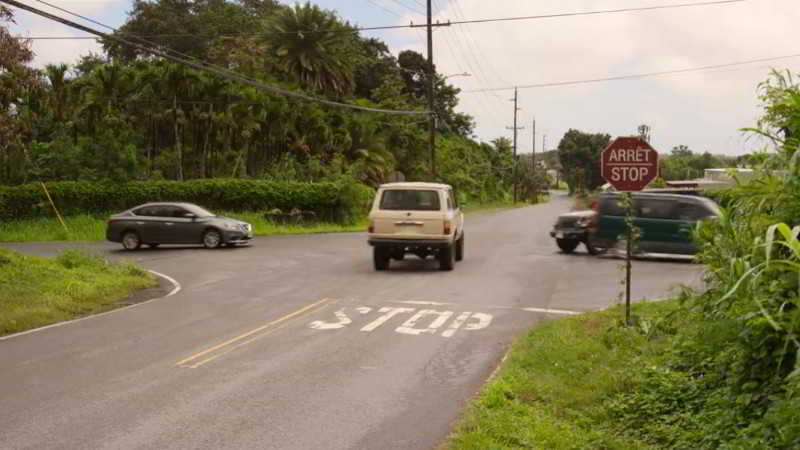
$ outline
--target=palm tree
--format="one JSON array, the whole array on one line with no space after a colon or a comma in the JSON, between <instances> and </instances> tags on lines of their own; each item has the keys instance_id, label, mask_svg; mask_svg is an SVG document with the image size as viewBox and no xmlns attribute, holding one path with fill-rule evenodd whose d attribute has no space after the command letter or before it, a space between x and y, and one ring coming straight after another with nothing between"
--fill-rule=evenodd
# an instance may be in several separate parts
<instances>
[{"instance_id":1,"label":"palm tree","mask_svg":"<svg viewBox=\"0 0 800 450\"><path fill-rule=\"evenodd\" d=\"M117 115L121 117L124 111L123 104L135 89L134 78L130 70L121 65L112 63L97 67L80 85L82 100L79 110L79 114L86 114L87 126L93 137L96 132L97 123L107 115Z\"/></svg>"},{"instance_id":2,"label":"palm tree","mask_svg":"<svg viewBox=\"0 0 800 450\"><path fill-rule=\"evenodd\" d=\"M283 71L293 79L314 89L339 96L351 94L354 88L353 61L355 53L355 33L350 26L339 21L335 14L309 3L284 9L266 23L266 48L270 56L275 58Z\"/></svg>"},{"instance_id":3,"label":"palm tree","mask_svg":"<svg viewBox=\"0 0 800 450\"><path fill-rule=\"evenodd\" d=\"M55 64L47 64L44 69L44 73L48 80L51 88L51 102L53 109L53 116L57 123L64 121L64 116L65 108L69 99L69 80L66 76L69 66L66 64L53 65Z\"/></svg>"},{"instance_id":4,"label":"palm tree","mask_svg":"<svg viewBox=\"0 0 800 450\"><path fill-rule=\"evenodd\" d=\"M186 115L182 107L178 107L178 98L188 99L191 95L195 82L200 81L200 76L196 71L188 69L182 65L171 63L164 63L160 68L156 69L156 76L163 93L168 96L172 103L172 107L169 111L172 116L172 121L177 157L176 165L177 169L177 178L180 182L184 180L184 173L183 169L184 161L182 135L182 131L180 125L186 123Z\"/></svg>"}]
</instances>

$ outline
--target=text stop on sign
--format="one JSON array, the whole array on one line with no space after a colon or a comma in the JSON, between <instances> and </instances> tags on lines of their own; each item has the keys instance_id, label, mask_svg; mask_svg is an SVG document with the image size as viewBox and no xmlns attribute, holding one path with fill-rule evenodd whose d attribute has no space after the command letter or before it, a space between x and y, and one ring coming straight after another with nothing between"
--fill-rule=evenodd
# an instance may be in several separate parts
<instances>
[{"instance_id":1,"label":"text stop on sign","mask_svg":"<svg viewBox=\"0 0 800 450\"><path fill-rule=\"evenodd\" d=\"M658 176L658 153L645 141L637 137L621 137L614 140L602 153L601 166L602 175L612 186L621 191L639 191Z\"/></svg>"}]
</instances>

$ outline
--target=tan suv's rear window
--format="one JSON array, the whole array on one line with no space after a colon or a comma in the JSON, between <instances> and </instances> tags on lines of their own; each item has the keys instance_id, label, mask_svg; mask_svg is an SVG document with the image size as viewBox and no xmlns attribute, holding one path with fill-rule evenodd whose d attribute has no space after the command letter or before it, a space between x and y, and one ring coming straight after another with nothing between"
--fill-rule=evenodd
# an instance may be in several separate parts
<instances>
[{"instance_id":1,"label":"tan suv's rear window","mask_svg":"<svg viewBox=\"0 0 800 450\"><path fill-rule=\"evenodd\" d=\"M440 204L438 191L432 190L410 190L392 189L390 190L385 190L382 195L380 205L380 209L385 210L399 210L436 211L440 210Z\"/></svg>"}]
</instances>

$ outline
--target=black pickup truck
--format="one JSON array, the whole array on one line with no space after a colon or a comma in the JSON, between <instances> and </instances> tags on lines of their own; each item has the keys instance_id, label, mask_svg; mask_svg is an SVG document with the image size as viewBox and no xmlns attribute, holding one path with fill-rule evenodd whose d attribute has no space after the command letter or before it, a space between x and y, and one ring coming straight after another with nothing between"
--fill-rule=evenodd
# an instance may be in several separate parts
<instances>
[{"instance_id":1,"label":"black pickup truck","mask_svg":"<svg viewBox=\"0 0 800 450\"><path fill-rule=\"evenodd\" d=\"M585 245L588 253L594 255L600 253L604 250L591 244L589 240L589 229L596 217L596 213L592 210L582 210L561 214L558 218L553 228L550 232L551 237L555 238L557 246L565 253L571 253L582 243Z\"/></svg>"}]
</instances>

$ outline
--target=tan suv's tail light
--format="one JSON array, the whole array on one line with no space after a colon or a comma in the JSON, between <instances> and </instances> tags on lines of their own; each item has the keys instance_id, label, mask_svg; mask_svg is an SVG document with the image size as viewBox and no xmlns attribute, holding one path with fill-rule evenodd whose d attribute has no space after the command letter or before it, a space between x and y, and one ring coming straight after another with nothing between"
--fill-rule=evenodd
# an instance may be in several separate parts
<instances>
[{"instance_id":1,"label":"tan suv's tail light","mask_svg":"<svg viewBox=\"0 0 800 450\"><path fill-rule=\"evenodd\" d=\"M374 233L374 229L375 229L373 221L370 221L368 227L368 233Z\"/></svg>"},{"instance_id":2,"label":"tan suv's tail light","mask_svg":"<svg viewBox=\"0 0 800 450\"><path fill-rule=\"evenodd\" d=\"M445 221L444 223L443 230L443 234L448 235L451 233L451 222L449 221Z\"/></svg>"}]
</instances>

